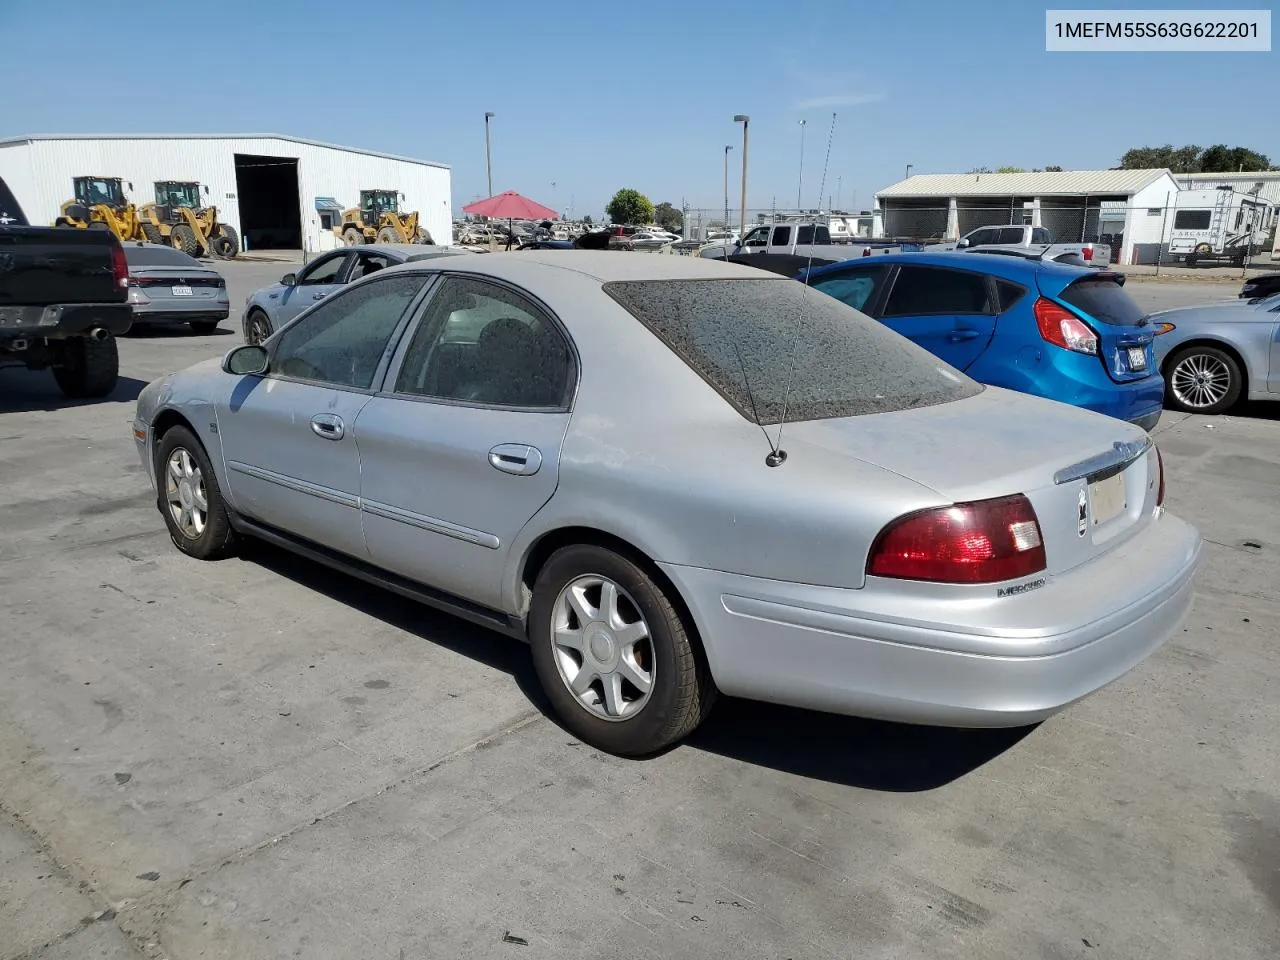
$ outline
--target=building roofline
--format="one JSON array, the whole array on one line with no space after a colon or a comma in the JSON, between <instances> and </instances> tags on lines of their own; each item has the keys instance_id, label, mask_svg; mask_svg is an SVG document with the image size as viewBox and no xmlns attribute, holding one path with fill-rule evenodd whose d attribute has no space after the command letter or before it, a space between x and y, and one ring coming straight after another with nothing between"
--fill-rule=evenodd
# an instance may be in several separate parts
<instances>
[{"instance_id":1,"label":"building roofline","mask_svg":"<svg viewBox=\"0 0 1280 960\"><path fill-rule=\"evenodd\" d=\"M448 164L429 161L388 153L276 133L243 133L211 134L207 133L163 134L148 133L140 134L118 134L37 134L0 139L0 146L9 146L33 143L38 141L75 140L231 140L264 139L277 140L365 155L443 169L451 169Z\"/></svg>"},{"instance_id":2,"label":"building roofline","mask_svg":"<svg viewBox=\"0 0 1280 960\"><path fill-rule=\"evenodd\" d=\"M1144 173L1149 175L1122 190L1098 190L1097 195L1131 195L1149 187L1167 175L1176 182L1177 176L1167 168L1141 168L1134 170L1109 170L1028 171L1006 174L991 173L977 174L918 174L896 182L874 194L875 199L924 199L957 196L1003 196L1011 193L1044 196L1078 196L1085 192L1080 190L1033 189L1029 184L1033 178L1049 178L1071 176L1095 175L1104 177L1109 174ZM895 189L914 180L926 178L953 178L973 175L976 183L980 177L1001 178L1007 189L995 189L990 195L975 190L958 193L944 190L934 193L894 193ZM1026 177L1022 185L1023 189L1008 189L1008 181Z\"/></svg>"}]
</instances>

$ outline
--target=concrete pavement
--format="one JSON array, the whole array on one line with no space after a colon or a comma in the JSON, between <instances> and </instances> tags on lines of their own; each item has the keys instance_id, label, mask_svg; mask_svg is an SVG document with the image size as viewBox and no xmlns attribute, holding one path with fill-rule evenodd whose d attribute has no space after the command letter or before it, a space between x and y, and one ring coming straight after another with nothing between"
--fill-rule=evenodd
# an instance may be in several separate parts
<instances>
[{"instance_id":1,"label":"concrete pavement","mask_svg":"<svg viewBox=\"0 0 1280 960\"><path fill-rule=\"evenodd\" d=\"M1168 469L1170 509L1198 524L1208 543L1196 605L1182 634L1128 676L1037 729L999 732L929 730L725 701L689 743L648 762L615 760L580 745L548 719L524 647L263 546L216 565L185 559L167 541L128 435L134 397L145 381L238 344L239 332L198 338L181 329L123 339L123 385L108 402L66 404L45 376L0 371L0 949L0 957L207 958L647 957L1238 958L1272 957L1280 929L1280 765L1277 761L1280 669L1280 405L1255 405L1232 417L1166 416L1157 431ZM237 311L249 289L283 273L280 264L224 264ZM1148 309L1200 293L1187 285L1134 283L1130 289Z\"/></svg>"}]
</instances>

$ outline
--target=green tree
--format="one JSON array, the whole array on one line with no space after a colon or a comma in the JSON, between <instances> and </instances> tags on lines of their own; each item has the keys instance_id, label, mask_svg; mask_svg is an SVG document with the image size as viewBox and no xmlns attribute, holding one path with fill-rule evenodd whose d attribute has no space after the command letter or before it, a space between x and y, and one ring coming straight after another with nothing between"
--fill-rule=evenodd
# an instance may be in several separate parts
<instances>
[{"instance_id":1,"label":"green tree","mask_svg":"<svg viewBox=\"0 0 1280 960\"><path fill-rule=\"evenodd\" d=\"M996 169L995 173L1008 174L1021 173L1026 172L1025 169L1017 166L1001 166Z\"/></svg>"},{"instance_id":2,"label":"green tree","mask_svg":"<svg viewBox=\"0 0 1280 960\"><path fill-rule=\"evenodd\" d=\"M662 229L673 232L679 232L683 224L683 216L681 211L668 202L661 202L654 208L654 222Z\"/></svg>"},{"instance_id":3,"label":"green tree","mask_svg":"<svg viewBox=\"0 0 1280 960\"><path fill-rule=\"evenodd\" d=\"M1167 168L1175 173L1192 173L1200 171L1200 158L1202 151L1199 146L1191 145L1175 148L1170 143L1162 146L1133 148L1129 150L1120 158L1120 169L1148 169Z\"/></svg>"},{"instance_id":4,"label":"green tree","mask_svg":"<svg viewBox=\"0 0 1280 960\"><path fill-rule=\"evenodd\" d=\"M1063 167L1054 165L1052 166L1047 166L1044 168L1044 172L1063 172Z\"/></svg>"},{"instance_id":5,"label":"green tree","mask_svg":"<svg viewBox=\"0 0 1280 960\"><path fill-rule=\"evenodd\" d=\"M975 167L966 172L973 175L984 174L988 174L993 172L989 167Z\"/></svg>"},{"instance_id":6,"label":"green tree","mask_svg":"<svg viewBox=\"0 0 1280 960\"><path fill-rule=\"evenodd\" d=\"M1200 157L1200 171L1205 172L1265 171L1269 168L1270 162L1268 157L1248 148L1240 147L1227 147L1224 143L1205 148Z\"/></svg>"},{"instance_id":7,"label":"green tree","mask_svg":"<svg viewBox=\"0 0 1280 960\"><path fill-rule=\"evenodd\" d=\"M640 225L652 222L655 214L654 205L645 195L631 188L624 188L617 191L606 208L606 212L613 223L627 225L631 224Z\"/></svg>"}]
</instances>

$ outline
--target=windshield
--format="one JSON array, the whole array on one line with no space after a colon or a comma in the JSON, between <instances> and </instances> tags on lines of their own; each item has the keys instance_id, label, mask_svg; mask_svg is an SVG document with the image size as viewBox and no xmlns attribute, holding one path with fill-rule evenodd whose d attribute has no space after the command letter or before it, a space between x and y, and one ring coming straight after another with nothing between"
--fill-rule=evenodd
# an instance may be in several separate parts
<instances>
[{"instance_id":1,"label":"windshield","mask_svg":"<svg viewBox=\"0 0 1280 960\"><path fill-rule=\"evenodd\" d=\"M1137 325L1146 314L1116 280L1084 278L1069 285L1061 294L1061 299L1099 321L1110 325L1127 326Z\"/></svg>"},{"instance_id":2,"label":"windshield","mask_svg":"<svg viewBox=\"0 0 1280 960\"><path fill-rule=\"evenodd\" d=\"M763 425L784 422L790 422L888 412L949 402L977 394L984 388L903 337L831 297L810 292L801 284L781 278L611 282L603 289L647 327L745 417Z\"/></svg>"},{"instance_id":3,"label":"windshield","mask_svg":"<svg viewBox=\"0 0 1280 960\"><path fill-rule=\"evenodd\" d=\"M156 203L160 205L195 208L199 207L200 200L198 183L156 183Z\"/></svg>"},{"instance_id":4,"label":"windshield","mask_svg":"<svg viewBox=\"0 0 1280 960\"><path fill-rule=\"evenodd\" d=\"M97 205L122 206L124 202L119 179L94 179L84 178L77 181L75 185L76 198L82 203L90 206Z\"/></svg>"}]
</instances>

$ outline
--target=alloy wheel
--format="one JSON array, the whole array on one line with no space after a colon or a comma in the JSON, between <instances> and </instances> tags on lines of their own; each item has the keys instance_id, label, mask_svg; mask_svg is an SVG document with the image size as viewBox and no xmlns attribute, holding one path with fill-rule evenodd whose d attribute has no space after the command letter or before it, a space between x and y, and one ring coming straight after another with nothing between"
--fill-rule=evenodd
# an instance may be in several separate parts
<instances>
[{"instance_id":1,"label":"alloy wheel","mask_svg":"<svg viewBox=\"0 0 1280 960\"><path fill-rule=\"evenodd\" d=\"M189 452L184 447L174 447L167 461L165 472L165 484L166 498L171 517L183 536L193 540L198 539L204 532L208 519L208 503L204 479L199 466Z\"/></svg>"},{"instance_id":2,"label":"alloy wheel","mask_svg":"<svg viewBox=\"0 0 1280 960\"><path fill-rule=\"evenodd\" d=\"M1231 372L1223 361L1213 356L1204 354L1190 354L1175 366L1170 379L1171 388L1176 398L1187 407L1201 409L1209 407L1223 400L1231 387Z\"/></svg>"}]
</instances>

